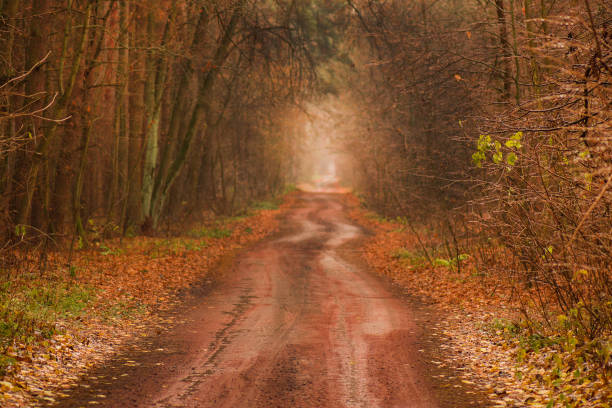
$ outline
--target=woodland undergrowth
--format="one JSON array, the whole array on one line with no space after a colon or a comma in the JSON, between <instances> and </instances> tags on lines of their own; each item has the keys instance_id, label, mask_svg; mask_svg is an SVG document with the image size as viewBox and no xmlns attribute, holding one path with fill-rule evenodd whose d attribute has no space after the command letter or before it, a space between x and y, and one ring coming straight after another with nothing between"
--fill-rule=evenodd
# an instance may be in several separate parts
<instances>
[{"instance_id":1,"label":"woodland undergrowth","mask_svg":"<svg viewBox=\"0 0 612 408\"><path fill-rule=\"evenodd\" d=\"M580 324L556 305L555 294L531 287L509 275L500 280L499 270L515 268L509 248L491 239L480 241L447 228L444 222L412 225L404 218L386 218L364 208L356 197L350 197L353 218L374 232L364 251L365 260L377 272L390 278L410 295L428 303L433 303L441 313L441 322L430 329L439 337L446 360L432 362L439 365L448 365L458 369L464 383L481 387L490 395L491 406L510 407L608 407L611 397L612 364L610 359L612 340L609 332L603 332L591 338L581 328ZM545 313L536 305L547 304Z\"/></svg>"},{"instance_id":2,"label":"woodland undergrowth","mask_svg":"<svg viewBox=\"0 0 612 408\"><path fill-rule=\"evenodd\" d=\"M21 248L10 252L12 264L2 271L0 287L0 406L21 406L53 401L76 383L80 375L92 366L99 364L121 344L151 326L163 313L179 304L184 292L215 278L211 274L217 264L239 249L275 231L278 225L277 214L292 203L293 195L289 194L282 198L254 204L244 215L235 217L212 217L206 222L183 228L183 233L164 236L143 236L103 239L86 248L72 249Z\"/></svg>"}]
</instances>

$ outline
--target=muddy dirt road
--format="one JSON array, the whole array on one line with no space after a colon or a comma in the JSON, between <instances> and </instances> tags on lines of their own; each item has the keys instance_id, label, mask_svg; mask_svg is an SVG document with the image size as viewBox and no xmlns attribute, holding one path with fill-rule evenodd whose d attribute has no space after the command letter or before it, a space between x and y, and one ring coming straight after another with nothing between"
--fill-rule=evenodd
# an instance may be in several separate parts
<instances>
[{"instance_id":1,"label":"muddy dirt road","mask_svg":"<svg viewBox=\"0 0 612 408\"><path fill-rule=\"evenodd\" d=\"M101 369L69 399L61 402L59 406L86 406L93 400L96 406L173 407L449 407L473 406L464 391L437 386L426 363L422 348L435 346L419 344L423 330L415 318L415 313L406 301L393 293L388 284L368 272L358 259L359 244L365 233L347 219L340 194L302 193L297 206L287 214L281 234L240 254L214 288L183 311L182 323L169 332L149 340L141 352L119 356L105 368Z\"/></svg>"}]
</instances>

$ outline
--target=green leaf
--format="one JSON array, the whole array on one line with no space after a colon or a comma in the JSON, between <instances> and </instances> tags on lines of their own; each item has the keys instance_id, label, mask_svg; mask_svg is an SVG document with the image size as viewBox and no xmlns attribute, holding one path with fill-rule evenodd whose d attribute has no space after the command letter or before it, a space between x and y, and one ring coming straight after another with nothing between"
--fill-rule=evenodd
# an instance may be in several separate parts
<instances>
[{"instance_id":1,"label":"green leaf","mask_svg":"<svg viewBox=\"0 0 612 408\"><path fill-rule=\"evenodd\" d=\"M511 148L520 149L522 146L521 141L523 134L522 132L518 132L511 136L510 139L505 142L506 147Z\"/></svg>"},{"instance_id":2,"label":"green leaf","mask_svg":"<svg viewBox=\"0 0 612 408\"><path fill-rule=\"evenodd\" d=\"M434 264L438 266L445 266L447 267L451 265L451 263L450 261L445 259L438 258L434 260Z\"/></svg>"},{"instance_id":3,"label":"green leaf","mask_svg":"<svg viewBox=\"0 0 612 408\"><path fill-rule=\"evenodd\" d=\"M514 152L510 152L507 156L506 159L507 163L512 166L514 166L517 160L517 157L515 153Z\"/></svg>"},{"instance_id":4,"label":"green leaf","mask_svg":"<svg viewBox=\"0 0 612 408\"><path fill-rule=\"evenodd\" d=\"M591 173L584 173L584 175L586 183L586 189L589 191L591 191L593 176Z\"/></svg>"},{"instance_id":5,"label":"green leaf","mask_svg":"<svg viewBox=\"0 0 612 408\"><path fill-rule=\"evenodd\" d=\"M503 154L501 150L502 145L501 144L499 141L495 141L494 143L495 151L492 158L494 163L499 164L503 159Z\"/></svg>"},{"instance_id":6,"label":"green leaf","mask_svg":"<svg viewBox=\"0 0 612 408\"><path fill-rule=\"evenodd\" d=\"M485 155L483 152L479 151L472 153L472 160L475 166L480 168L482 167L482 163L485 159Z\"/></svg>"},{"instance_id":7,"label":"green leaf","mask_svg":"<svg viewBox=\"0 0 612 408\"><path fill-rule=\"evenodd\" d=\"M491 145L491 137L488 135L480 135L479 138L477 145L478 150L482 152L485 152L490 149Z\"/></svg>"},{"instance_id":8,"label":"green leaf","mask_svg":"<svg viewBox=\"0 0 612 408\"><path fill-rule=\"evenodd\" d=\"M19 224L15 226L15 235L16 235L22 238L25 236L26 232L26 226L22 224Z\"/></svg>"}]
</instances>

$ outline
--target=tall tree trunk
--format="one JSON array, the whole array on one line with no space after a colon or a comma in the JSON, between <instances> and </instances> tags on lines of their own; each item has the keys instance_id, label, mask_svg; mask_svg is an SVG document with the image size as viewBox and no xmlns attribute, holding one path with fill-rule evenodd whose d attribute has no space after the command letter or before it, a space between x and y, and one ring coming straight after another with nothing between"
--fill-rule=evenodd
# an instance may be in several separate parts
<instances>
[{"instance_id":1,"label":"tall tree trunk","mask_svg":"<svg viewBox=\"0 0 612 408\"><path fill-rule=\"evenodd\" d=\"M145 230L152 226L150 218L155 177L155 173L157 169L159 152L159 144L162 104L168 68L167 60L160 55L149 52L146 56L146 79L144 88L145 136L145 144L141 195L142 209L140 222L145 222ZM176 2L173 2L169 17L165 27L161 43L162 48L166 45L170 34L171 24L176 12ZM151 7L147 17L147 40L152 41L154 28L154 7ZM151 41L149 48L154 45Z\"/></svg>"},{"instance_id":2,"label":"tall tree trunk","mask_svg":"<svg viewBox=\"0 0 612 408\"><path fill-rule=\"evenodd\" d=\"M18 201L17 215L15 220L17 225L25 225L30 223L30 217L34 193L38 186L39 171L46 157L46 147L39 152L40 148L45 146L45 141L40 141L35 149L35 154L23 159L22 166L23 179L19 183L24 190L23 197ZM48 51L46 36L47 26L44 21L44 14L48 9L48 0L32 0L32 10L35 14L30 22L28 44L28 51L25 55L25 65L28 69L34 66L43 59ZM38 66L29 76L25 84L25 95L30 96L45 90L45 77L44 66ZM33 120L29 127L31 133L36 136L38 140L43 132L40 120ZM24 103L31 103L27 99Z\"/></svg>"},{"instance_id":3,"label":"tall tree trunk","mask_svg":"<svg viewBox=\"0 0 612 408\"><path fill-rule=\"evenodd\" d=\"M75 142L75 129L68 125L62 128L61 139L55 144L54 148L58 153L54 160L50 160L49 167L49 172L55 174L54 186L52 190L48 192L50 197L49 216L50 229L54 232L61 234L67 233L68 227L68 220L72 214L71 207L72 202L71 197L71 189L73 169L72 168L72 159ZM69 57L69 45L73 40L73 30L74 24L72 16L72 0L68 0L66 12L66 20L64 24L64 29L61 54L58 63L58 68L57 87L62 94L65 90L64 80L66 63Z\"/></svg>"},{"instance_id":4,"label":"tall tree trunk","mask_svg":"<svg viewBox=\"0 0 612 408\"><path fill-rule=\"evenodd\" d=\"M10 146L15 139L16 134L15 129L15 120L6 120L1 126L0 144L8 146L8 151L0 152L0 170L1 174L0 185L0 218L10 224L10 202L13 192L16 156L17 154ZM15 37L16 19L18 8L20 4L20 0L8 0L3 3L1 11L2 17L6 23L3 28L7 33L7 39L2 44L0 67L0 83L4 83L9 79L15 76L17 71L13 64L13 50ZM17 103L17 98L6 94L5 99L2 103L9 107ZM10 235L10 231L0 231L0 234L6 235Z\"/></svg>"},{"instance_id":5,"label":"tall tree trunk","mask_svg":"<svg viewBox=\"0 0 612 408\"><path fill-rule=\"evenodd\" d=\"M187 94L194 76L196 80L199 76L194 74L195 69L193 61L186 59L181 66L176 95L169 121L168 134L168 138L169 142L164 150L157 166L157 169L150 194L148 212L145 212L145 218L151 221L152 225L157 223L152 218L158 218L159 214L155 217L154 203L161 184L166 177L173 157L178 148L185 121L189 116L190 101ZM200 8L198 19L190 47L190 51L191 57L198 55L205 43L207 36L206 34L210 18L210 15L207 4Z\"/></svg>"},{"instance_id":6,"label":"tall tree trunk","mask_svg":"<svg viewBox=\"0 0 612 408\"><path fill-rule=\"evenodd\" d=\"M2 42L2 49L0 53L2 57L2 61L0 61L0 83L4 83L8 79L13 77L17 71L13 64L13 50L15 38L15 31L17 22L15 21L20 4L20 0L7 0L2 5L0 12L5 23L3 29L6 33L6 40Z\"/></svg>"},{"instance_id":7,"label":"tall tree trunk","mask_svg":"<svg viewBox=\"0 0 612 408\"><path fill-rule=\"evenodd\" d=\"M144 82L142 71L144 60L140 50L147 45L145 39L148 33L139 27L146 27L138 13L135 13L135 26L129 60L132 68L129 74L131 86L129 96L129 137L128 162L129 174L124 232L140 224L140 201L142 174L142 152L145 129L144 124L144 106L143 102Z\"/></svg>"},{"instance_id":8,"label":"tall tree trunk","mask_svg":"<svg viewBox=\"0 0 612 408\"><path fill-rule=\"evenodd\" d=\"M214 55L211 68L204 74L204 78L200 82L196 103L191 112L190 118L187 124L182 140L179 145L175 156L166 173L160 173L156 180L153 194L152 217L153 225L155 228L165 205L169 191L176 178L180 172L184 164L188 149L202 119L209 111L210 98L214 83L221 67L229 55L231 42L241 16L245 0L241 0L234 9L230 20L224 31L223 35Z\"/></svg>"},{"instance_id":9,"label":"tall tree trunk","mask_svg":"<svg viewBox=\"0 0 612 408\"><path fill-rule=\"evenodd\" d=\"M57 133L58 123L54 122L49 125L37 146L34 155L34 159L28 172L26 178L28 188L24 199L18 213L17 224L26 224L32 207L32 200L34 195L35 187L42 166L48 157L50 146L53 146ZM88 2L83 18L82 33L74 53L72 60L71 70L63 93L58 98L53 111L56 118L63 118L66 114L68 104L71 98L85 49L89 32L91 11L93 3Z\"/></svg>"},{"instance_id":10,"label":"tall tree trunk","mask_svg":"<svg viewBox=\"0 0 612 408\"><path fill-rule=\"evenodd\" d=\"M128 106L129 102L128 93L129 79L128 75L129 51L129 29L128 25L129 7L129 0L118 1L119 9L119 35L117 43L117 54L118 58L116 76L117 88L115 92L115 108L114 131L115 135L113 157L113 170L108 215L109 219L117 218L119 226L123 227L125 219L126 202L129 178L128 173L128 157L129 143L128 120Z\"/></svg>"},{"instance_id":11,"label":"tall tree trunk","mask_svg":"<svg viewBox=\"0 0 612 408\"><path fill-rule=\"evenodd\" d=\"M510 0L511 26L513 42L512 43L513 57L515 68L514 72L515 94L515 100L517 105L521 104L520 103L520 95L521 91L520 86L520 64L518 50L518 43L516 27L516 18L515 13L514 0Z\"/></svg>"},{"instance_id":12,"label":"tall tree trunk","mask_svg":"<svg viewBox=\"0 0 612 408\"><path fill-rule=\"evenodd\" d=\"M93 50L91 56L86 59L83 76L83 96L82 96L84 112L82 116L82 121L81 138L79 150L80 153L79 164L74 185L73 195L74 227L83 244L86 245L88 240L82 217L82 202L83 190L86 174L87 159L91 142L91 137L94 118L93 112L97 111L96 100L90 97L90 93L93 86L93 71L103 46L105 37L105 30L101 29L97 37L92 38L90 46ZM94 1L94 13L93 20L98 22L103 28L113 7L109 5L105 14L100 18L99 14L101 13L100 0ZM96 185L101 191L101 184L91 182L90 185ZM90 175L89 180L93 180L96 175ZM90 205L95 201L90 197L89 201Z\"/></svg>"},{"instance_id":13,"label":"tall tree trunk","mask_svg":"<svg viewBox=\"0 0 612 408\"><path fill-rule=\"evenodd\" d=\"M499 37L501 52L500 59L501 57L501 72L500 72L503 83L503 92L502 96L504 100L510 98L511 88L511 77L510 60L511 56L510 45L508 39L508 33L505 13L504 0L495 0L495 4L499 31Z\"/></svg>"}]
</instances>

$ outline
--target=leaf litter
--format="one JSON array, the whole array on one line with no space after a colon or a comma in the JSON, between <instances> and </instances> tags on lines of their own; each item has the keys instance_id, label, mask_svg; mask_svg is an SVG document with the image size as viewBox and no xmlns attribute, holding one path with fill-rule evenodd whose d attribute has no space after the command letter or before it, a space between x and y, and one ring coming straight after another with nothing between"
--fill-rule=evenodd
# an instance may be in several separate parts
<instances>
[{"instance_id":1,"label":"leaf litter","mask_svg":"<svg viewBox=\"0 0 612 408\"><path fill-rule=\"evenodd\" d=\"M44 279L27 281L28 286L45 285L50 280L71 281L90 288L96 294L81 314L53 317L53 335L47 336L35 331L33 336L14 339L0 348L0 356L8 362L0 379L0 406L7 408L20 407L33 407L51 403L66 395L70 389L78 386L81 378L94 367L102 365L124 345L146 334L146 328L159 327L159 332L169 324L176 323L176 318L166 317L161 312L171 309L181 302L181 291L202 283L218 265L238 250L261 239L278 230L278 216L293 204L296 195L288 194L279 209L259 209L249 216L229 220L218 226L192 231L188 234L174 238L138 237L109 240L91 248L77 251L73 257L69 275L65 269L65 253L52 253L48 263L54 266ZM126 361L125 366L134 366L136 362ZM99 399L104 399L106 395L95 395ZM103 382L112 379L96 378ZM100 403L93 399L92 405Z\"/></svg>"},{"instance_id":2,"label":"leaf litter","mask_svg":"<svg viewBox=\"0 0 612 408\"><path fill-rule=\"evenodd\" d=\"M373 235L365 245L363 256L370 267L378 273L388 277L408 294L433 304L442 318L437 323L428 322L430 334L439 340L440 353L431 363L439 367L447 367L456 372L462 384L478 387L489 397L489 407L535 407L548 408L559 407L610 408L612 399L612 388L610 384L612 364L602 367L584 358L584 350L565 346L558 341L534 345L515 333L520 321L519 307L512 292L517 289L508 282L500 282L500 278L480 272L468 256L463 256L461 272L453 268L450 261L429 264L420 251L422 247L418 237L402 223L383 219L359 206L357 197L347 196L351 217L372 231ZM441 379L454 380L440 375Z\"/></svg>"}]
</instances>

